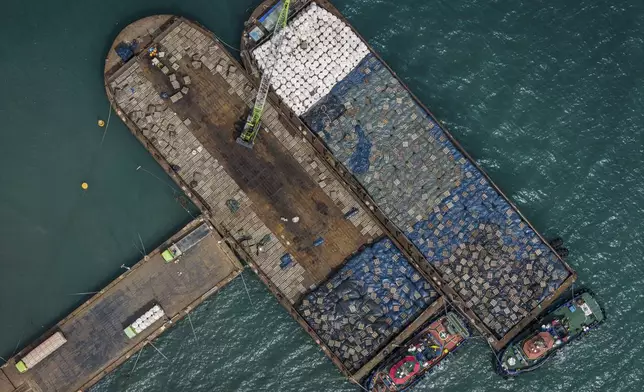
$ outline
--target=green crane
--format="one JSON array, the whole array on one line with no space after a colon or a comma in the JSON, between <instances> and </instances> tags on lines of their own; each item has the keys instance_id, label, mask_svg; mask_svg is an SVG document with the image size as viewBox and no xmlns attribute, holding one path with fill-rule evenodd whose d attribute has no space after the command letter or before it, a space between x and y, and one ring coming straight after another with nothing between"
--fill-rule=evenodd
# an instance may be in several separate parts
<instances>
[{"instance_id":1,"label":"green crane","mask_svg":"<svg viewBox=\"0 0 644 392\"><path fill-rule=\"evenodd\" d=\"M291 0L283 0L283 4L281 9L271 38L272 44L272 54L267 60L258 90L254 106L246 121L244 128L241 134L237 139L237 143L252 149L256 137L260 129L260 125L271 81L285 35L285 28L287 24L289 8Z\"/></svg>"}]
</instances>

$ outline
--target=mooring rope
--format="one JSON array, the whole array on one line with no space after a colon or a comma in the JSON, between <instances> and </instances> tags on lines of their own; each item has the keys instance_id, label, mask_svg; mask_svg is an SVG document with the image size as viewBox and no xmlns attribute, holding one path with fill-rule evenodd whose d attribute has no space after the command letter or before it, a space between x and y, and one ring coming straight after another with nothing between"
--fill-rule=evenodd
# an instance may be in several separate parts
<instances>
[{"instance_id":1,"label":"mooring rope","mask_svg":"<svg viewBox=\"0 0 644 392\"><path fill-rule=\"evenodd\" d=\"M172 190L173 194L174 195L180 192L167 182L162 179L153 173L149 171L140 165L136 168L136 171L142 170L162 183Z\"/></svg>"},{"instance_id":2,"label":"mooring rope","mask_svg":"<svg viewBox=\"0 0 644 392\"><path fill-rule=\"evenodd\" d=\"M240 52L240 49L237 48L230 45L221 39L220 37L213 33L213 35L217 41L223 44L229 48L234 50L238 52Z\"/></svg>"},{"instance_id":3,"label":"mooring rope","mask_svg":"<svg viewBox=\"0 0 644 392\"><path fill-rule=\"evenodd\" d=\"M363 390L367 392L369 392L370 391L363 386L357 381L352 377L349 377L349 379Z\"/></svg>"},{"instance_id":4,"label":"mooring rope","mask_svg":"<svg viewBox=\"0 0 644 392\"><path fill-rule=\"evenodd\" d=\"M191 219L197 219L180 200L183 196L181 192L173 187L173 186L156 175L141 166L136 167L136 171L140 170L155 178L157 180L167 186L172 192L176 202L193 218Z\"/></svg>"},{"instance_id":5,"label":"mooring rope","mask_svg":"<svg viewBox=\"0 0 644 392\"><path fill-rule=\"evenodd\" d=\"M132 244L135 249L140 253L142 257L145 257L145 253L140 249L139 249L134 240L132 240Z\"/></svg>"},{"instance_id":6,"label":"mooring rope","mask_svg":"<svg viewBox=\"0 0 644 392\"><path fill-rule=\"evenodd\" d=\"M136 368L138 362L141 355L143 351L143 349L142 347L139 351L137 356L133 367L129 373L128 376L129 377Z\"/></svg>"},{"instance_id":7,"label":"mooring rope","mask_svg":"<svg viewBox=\"0 0 644 392\"><path fill-rule=\"evenodd\" d=\"M196 341L197 339L198 341L197 337L193 324L191 320L190 312L187 312L188 319L192 330L192 332Z\"/></svg>"},{"instance_id":8,"label":"mooring rope","mask_svg":"<svg viewBox=\"0 0 644 392\"><path fill-rule=\"evenodd\" d=\"M15 354L18 349L23 337L24 331L23 332L21 335L21 336L18 341L15 348L14 349L13 353L11 355L12 358L14 354Z\"/></svg>"},{"instance_id":9,"label":"mooring rope","mask_svg":"<svg viewBox=\"0 0 644 392\"><path fill-rule=\"evenodd\" d=\"M100 291L93 291L91 292L80 292L67 294L67 295L72 296L79 296L88 295L92 295L97 294L102 292Z\"/></svg>"},{"instance_id":10,"label":"mooring rope","mask_svg":"<svg viewBox=\"0 0 644 392\"><path fill-rule=\"evenodd\" d=\"M147 255L145 248L145 247L141 238L140 234L137 231L137 234L141 244L143 250L144 256L144 258L146 254Z\"/></svg>"},{"instance_id":11,"label":"mooring rope","mask_svg":"<svg viewBox=\"0 0 644 392\"><path fill-rule=\"evenodd\" d=\"M106 123L105 129L100 143L99 148L102 147L104 141L106 136L107 131L109 127L111 117L112 109L112 103L113 102L109 101L109 108L108 117Z\"/></svg>"},{"instance_id":12,"label":"mooring rope","mask_svg":"<svg viewBox=\"0 0 644 392\"><path fill-rule=\"evenodd\" d=\"M240 274L245 290L250 302L251 306L253 306L254 305L252 300L248 289L243 275L244 273L244 271L243 270Z\"/></svg>"},{"instance_id":13,"label":"mooring rope","mask_svg":"<svg viewBox=\"0 0 644 392\"><path fill-rule=\"evenodd\" d=\"M147 343L152 346L164 359L169 360L154 344L151 341Z\"/></svg>"}]
</instances>

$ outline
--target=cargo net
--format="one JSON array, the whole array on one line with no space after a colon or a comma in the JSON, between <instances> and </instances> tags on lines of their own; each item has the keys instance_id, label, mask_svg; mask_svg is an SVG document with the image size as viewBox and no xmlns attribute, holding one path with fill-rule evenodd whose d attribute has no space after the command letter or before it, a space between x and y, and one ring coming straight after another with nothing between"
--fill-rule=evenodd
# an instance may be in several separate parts
<instances>
[{"instance_id":1,"label":"cargo net","mask_svg":"<svg viewBox=\"0 0 644 392\"><path fill-rule=\"evenodd\" d=\"M313 2L290 21L284 32L285 36L279 51L272 49L273 41L267 41L252 52L261 70L265 71L268 65L273 64L272 57L274 53L279 52L271 83L272 87L288 107L292 109L298 116L303 113L328 93L338 81L343 80L369 52L367 47L351 28L337 17Z\"/></svg>"},{"instance_id":2,"label":"cargo net","mask_svg":"<svg viewBox=\"0 0 644 392\"><path fill-rule=\"evenodd\" d=\"M437 299L437 295L431 286L409 263L389 239L385 238L363 250L352 258L324 285L307 295L298 307L299 312L349 370L354 371L361 367L396 334L411 322L430 304Z\"/></svg>"},{"instance_id":3,"label":"cargo net","mask_svg":"<svg viewBox=\"0 0 644 392\"><path fill-rule=\"evenodd\" d=\"M301 117L313 131L323 138L335 156L354 174L380 207L422 252L426 259L437 267L449 283L491 330L501 337L559 287L570 274L566 267L471 162L464 157L434 120L426 113L380 61L370 54L323 98Z\"/></svg>"}]
</instances>

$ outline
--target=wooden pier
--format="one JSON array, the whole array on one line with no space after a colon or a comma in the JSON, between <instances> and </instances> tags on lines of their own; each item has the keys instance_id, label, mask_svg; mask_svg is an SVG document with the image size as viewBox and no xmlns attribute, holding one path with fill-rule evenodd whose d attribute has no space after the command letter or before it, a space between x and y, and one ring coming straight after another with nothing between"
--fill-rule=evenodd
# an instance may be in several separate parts
<instances>
[{"instance_id":1,"label":"wooden pier","mask_svg":"<svg viewBox=\"0 0 644 392\"><path fill-rule=\"evenodd\" d=\"M199 304L222 288L244 269L224 240L213 230L202 240L175 261L167 263L161 255L168 247L203 223L203 219L199 218L189 224L95 295L60 322L40 339L26 347L0 369L0 392L49 392L82 391L87 389L193 310ZM16 361L56 331L62 332L68 342L25 373L20 374L15 367ZM132 339L125 335L124 328L151 305L158 304L165 312L165 317L155 322Z\"/></svg>"}]
</instances>

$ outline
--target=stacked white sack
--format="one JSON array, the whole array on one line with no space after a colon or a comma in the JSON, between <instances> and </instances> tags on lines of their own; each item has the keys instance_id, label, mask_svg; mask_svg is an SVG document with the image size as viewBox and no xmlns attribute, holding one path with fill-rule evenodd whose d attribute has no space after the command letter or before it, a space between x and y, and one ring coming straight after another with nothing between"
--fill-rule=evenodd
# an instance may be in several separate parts
<instances>
[{"instance_id":1,"label":"stacked white sack","mask_svg":"<svg viewBox=\"0 0 644 392\"><path fill-rule=\"evenodd\" d=\"M155 305L154 307L146 312L140 317L132 323L132 327L136 333L140 333L151 325L158 320L162 318L165 314L163 310L159 305Z\"/></svg>"},{"instance_id":2,"label":"stacked white sack","mask_svg":"<svg viewBox=\"0 0 644 392\"><path fill-rule=\"evenodd\" d=\"M336 84L350 73L369 52L368 48L348 26L337 17L313 3L291 20L284 31L285 36L280 53L277 58L271 40L254 49L253 54L263 72L277 59L271 82L273 88L282 99L298 116L305 112L318 101L329 93Z\"/></svg>"}]
</instances>

